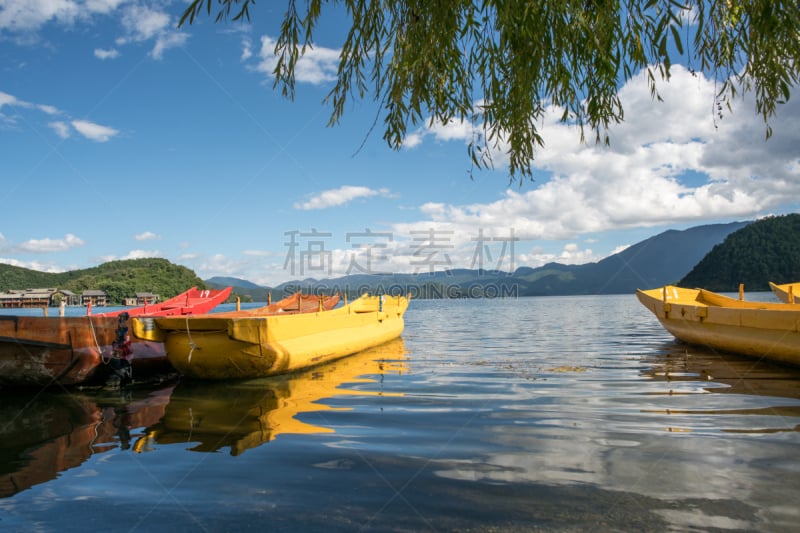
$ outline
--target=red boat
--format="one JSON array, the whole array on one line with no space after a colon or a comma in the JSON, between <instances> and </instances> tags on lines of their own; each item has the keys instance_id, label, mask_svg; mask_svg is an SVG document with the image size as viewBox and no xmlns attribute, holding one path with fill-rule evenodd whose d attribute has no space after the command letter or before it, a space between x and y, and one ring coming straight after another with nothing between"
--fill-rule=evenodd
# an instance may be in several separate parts
<instances>
[{"instance_id":1,"label":"red boat","mask_svg":"<svg viewBox=\"0 0 800 533\"><path fill-rule=\"evenodd\" d=\"M103 313L99 313L93 316L118 316L123 313L128 313L129 316L168 316L192 314L205 314L226 300L232 291L232 286L219 290L200 289L193 287L183 293L162 302L129 309L124 309Z\"/></svg>"},{"instance_id":2,"label":"red boat","mask_svg":"<svg viewBox=\"0 0 800 533\"><path fill-rule=\"evenodd\" d=\"M130 334L129 321L131 316L143 317L200 314L206 313L225 300L231 292L231 287L220 290L199 290L195 287L177 296L158 304L94 315L65 317L41 317L10 315L0 315L0 386L23 386L72 385L101 382L116 373L122 378L171 370L163 344L139 339Z\"/></svg>"}]
</instances>

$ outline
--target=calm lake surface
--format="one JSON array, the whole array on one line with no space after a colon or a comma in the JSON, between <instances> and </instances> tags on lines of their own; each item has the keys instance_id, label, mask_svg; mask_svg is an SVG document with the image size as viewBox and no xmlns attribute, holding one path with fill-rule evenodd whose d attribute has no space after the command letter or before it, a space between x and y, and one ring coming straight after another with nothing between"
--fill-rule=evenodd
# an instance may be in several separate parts
<instances>
[{"instance_id":1,"label":"calm lake surface","mask_svg":"<svg viewBox=\"0 0 800 533\"><path fill-rule=\"evenodd\" d=\"M295 376L230 383L173 382L129 391L88 391L0 392L0 531L353 531L668 531L796 531L800 520L800 370L677 344L633 295L478 300L412 301L401 340Z\"/></svg>"}]
</instances>

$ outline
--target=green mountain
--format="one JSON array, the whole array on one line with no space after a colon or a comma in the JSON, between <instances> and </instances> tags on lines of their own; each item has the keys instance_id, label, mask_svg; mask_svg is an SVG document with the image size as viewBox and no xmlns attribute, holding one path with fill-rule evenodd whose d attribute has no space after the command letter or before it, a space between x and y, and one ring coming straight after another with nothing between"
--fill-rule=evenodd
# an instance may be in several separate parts
<instances>
[{"instance_id":1,"label":"green mountain","mask_svg":"<svg viewBox=\"0 0 800 533\"><path fill-rule=\"evenodd\" d=\"M0 263L0 293L13 289L42 288L47 287L70 290L77 293L92 289L105 291L112 305L122 305L124 298L134 296L136 292L151 292L158 295L163 299L172 297L194 286L201 288L209 288L193 271L183 266L176 265L164 259L148 258L142 259L111 261L95 267L61 273L46 273Z\"/></svg>"},{"instance_id":2,"label":"green mountain","mask_svg":"<svg viewBox=\"0 0 800 533\"><path fill-rule=\"evenodd\" d=\"M740 283L744 284L746 291L770 291L768 282L786 283L800 280L800 213L765 218L755 222L742 229L731 234L721 243L714 247L685 277L680 280L679 285L687 287L699 287L722 292L737 291Z\"/></svg>"}]
</instances>

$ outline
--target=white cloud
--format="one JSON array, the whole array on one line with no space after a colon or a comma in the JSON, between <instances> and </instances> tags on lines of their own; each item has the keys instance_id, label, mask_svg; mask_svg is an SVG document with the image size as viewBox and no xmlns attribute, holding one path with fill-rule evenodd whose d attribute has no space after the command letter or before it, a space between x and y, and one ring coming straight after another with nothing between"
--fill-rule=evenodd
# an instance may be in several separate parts
<instances>
[{"instance_id":1,"label":"white cloud","mask_svg":"<svg viewBox=\"0 0 800 533\"><path fill-rule=\"evenodd\" d=\"M112 254L103 255L95 258L95 261L100 264L112 261L133 259L152 258L159 258L164 256L159 250L147 250L135 249L122 256L119 256Z\"/></svg>"},{"instance_id":2,"label":"white cloud","mask_svg":"<svg viewBox=\"0 0 800 533\"><path fill-rule=\"evenodd\" d=\"M627 249L632 245L629 244L622 244L624 245L619 245L614 248L610 253L609 255L614 255L622 252Z\"/></svg>"},{"instance_id":3,"label":"white cloud","mask_svg":"<svg viewBox=\"0 0 800 533\"><path fill-rule=\"evenodd\" d=\"M35 261L21 261L16 259L0 257L0 263L8 264L9 265L34 270L39 272L56 273L60 273L66 270L54 264Z\"/></svg>"},{"instance_id":4,"label":"white cloud","mask_svg":"<svg viewBox=\"0 0 800 533\"><path fill-rule=\"evenodd\" d=\"M101 14L108 14L115 10L121 5L130 1L131 0L85 0L84 5L89 12Z\"/></svg>"},{"instance_id":5,"label":"white cloud","mask_svg":"<svg viewBox=\"0 0 800 533\"><path fill-rule=\"evenodd\" d=\"M119 130L84 120L72 120L68 122L61 120L56 120L47 123L47 126L55 132L57 136L63 139L69 138L71 135L70 125L79 133L86 138L98 142L105 142L119 134ZM4 92L0 92L0 112L4 106L15 107L26 110L38 110L52 116L62 114L60 110L52 105L31 103ZM15 121L10 119L12 123Z\"/></svg>"},{"instance_id":6,"label":"white cloud","mask_svg":"<svg viewBox=\"0 0 800 533\"><path fill-rule=\"evenodd\" d=\"M168 28L170 24L170 18L168 14L164 12L155 10L147 6L140 4L133 4L123 9L122 24L131 39L135 41L143 41L153 38Z\"/></svg>"},{"instance_id":7,"label":"white cloud","mask_svg":"<svg viewBox=\"0 0 800 533\"><path fill-rule=\"evenodd\" d=\"M36 106L36 107L43 112L49 115L55 115L61 113L58 109L53 106L44 104L40 104Z\"/></svg>"},{"instance_id":8,"label":"white cloud","mask_svg":"<svg viewBox=\"0 0 800 533\"><path fill-rule=\"evenodd\" d=\"M78 133L91 140L98 142L106 142L119 133L118 130L83 120L73 120L71 123L72 125Z\"/></svg>"},{"instance_id":9,"label":"white cloud","mask_svg":"<svg viewBox=\"0 0 800 533\"><path fill-rule=\"evenodd\" d=\"M36 30L46 23L52 20L62 23L71 24L81 12L80 5L76 1L68 0L35 1L27 0L5 0L0 6L0 29L19 32Z\"/></svg>"},{"instance_id":10,"label":"white cloud","mask_svg":"<svg viewBox=\"0 0 800 533\"><path fill-rule=\"evenodd\" d=\"M0 92L0 110L3 106L14 107L19 107L25 109L34 109L39 107L35 105L4 92Z\"/></svg>"},{"instance_id":11,"label":"white cloud","mask_svg":"<svg viewBox=\"0 0 800 533\"><path fill-rule=\"evenodd\" d=\"M416 147L422 144L424 140L425 134L425 130L420 131L411 133L406 135L403 141L402 147L410 149Z\"/></svg>"},{"instance_id":12,"label":"white cloud","mask_svg":"<svg viewBox=\"0 0 800 533\"><path fill-rule=\"evenodd\" d=\"M472 140L475 134L474 128L472 124L463 120L452 120L445 124L438 120L434 120L423 127L411 133L407 134L403 141L403 148L413 148L420 145L426 138L432 137L437 141L443 142L450 141L460 141L467 142Z\"/></svg>"},{"instance_id":13,"label":"white cloud","mask_svg":"<svg viewBox=\"0 0 800 533\"><path fill-rule=\"evenodd\" d=\"M0 111L4 105L10 106L15 105L17 101L16 97L4 92L0 91Z\"/></svg>"},{"instance_id":14,"label":"white cloud","mask_svg":"<svg viewBox=\"0 0 800 533\"><path fill-rule=\"evenodd\" d=\"M117 38L115 43L120 46L132 43L138 43L148 41L155 41L150 55L153 59L160 60L166 50L184 45L190 36L186 33L173 30L173 25L170 16L167 12L138 3L129 5L123 8L121 22L126 36Z\"/></svg>"},{"instance_id":15,"label":"white cloud","mask_svg":"<svg viewBox=\"0 0 800 533\"><path fill-rule=\"evenodd\" d=\"M205 258L197 268L198 269L203 271L217 273L216 275L229 276L233 276L238 272L240 272L240 265L223 254L215 254Z\"/></svg>"},{"instance_id":16,"label":"white cloud","mask_svg":"<svg viewBox=\"0 0 800 533\"><path fill-rule=\"evenodd\" d=\"M118 50L112 48L108 50L97 48L94 51L94 56L102 60L109 59L113 59L119 57L120 54Z\"/></svg>"},{"instance_id":17,"label":"white cloud","mask_svg":"<svg viewBox=\"0 0 800 533\"><path fill-rule=\"evenodd\" d=\"M62 113L54 106L46 104L36 104L19 99L14 96L4 92L0 91L0 109L1 111L3 106L14 107L30 110L37 110L43 112L48 115L56 115Z\"/></svg>"},{"instance_id":18,"label":"white cloud","mask_svg":"<svg viewBox=\"0 0 800 533\"><path fill-rule=\"evenodd\" d=\"M322 47L309 47L303 55L298 59L295 69L295 80L299 83L320 84L336 80L339 60L339 50ZM258 53L258 60L253 69L270 77L277 63L277 58L274 54L276 40L265 34L261 39L261 48ZM245 43L242 56L249 58L252 54L249 48L249 43Z\"/></svg>"},{"instance_id":19,"label":"white cloud","mask_svg":"<svg viewBox=\"0 0 800 533\"><path fill-rule=\"evenodd\" d=\"M518 265L523 265L535 268L554 262L562 264L583 264L597 261L601 259L594 255L592 249L582 249L575 243L567 243L563 247L560 253L549 253L545 251L540 247L536 247L527 253L521 253L517 255L515 259Z\"/></svg>"},{"instance_id":20,"label":"white cloud","mask_svg":"<svg viewBox=\"0 0 800 533\"><path fill-rule=\"evenodd\" d=\"M78 23L110 25L117 22L121 24L124 35L114 40L119 45L149 41L155 41L150 55L155 59L161 59L165 50L183 45L188 38L188 34L174 30L171 16L165 11L153 5L126 0L3 0L0 3L0 31L4 30L24 37L25 41L31 43L39 39L37 33L47 24L56 24L70 28ZM96 48L94 52L95 57L104 60L119 57L119 50ZM108 17L107 21L96 21L99 16Z\"/></svg>"},{"instance_id":21,"label":"white cloud","mask_svg":"<svg viewBox=\"0 0 800 533\"><path fill-rule=\"evenodd\" d=\"M141 233L134 236L135 240L140 241L160 239L160 236L154 233L149 231L146 231Z\"/></svg>"},{"instance_id":22,"label":"white cloud","mask_svg":"<svg viewBox=\"0 0 800 533\"><path fill-rule=\"evenodd\" d=\"M0 4L0 29L15 32L30 32L38 30L49 21L70 26L79 20L88 19L97 14L105 15L111 13L120 5L130 0L87 0L82 2L77 0L3 0Z\"/></svg>"},{"instance_id":23,"label":"white cloud","mask_svg":"<svg viewBox=\"0 0 800 533\"><path fill-rule=\"evenodd\" d=\"M63 238L59 239L43 238L45 239L32 239L20 244L15 247L16 251L27 253L42 253L61 252L85 245L84 241L72 234L66 234Z\"/></svg>"},{"instance_id":24,"label":"white cloud","mask_svg":"<svg viewBox=\"0 0 800 533\"><path fill-rule=\"evenodd\" d=\"M160 35L156 38L156 42L153 49L150 54L154 59L159 60L163 58L163 54L167 49L183 46L189 38L188 34L180 32L168 32Z\"/></svg>"},{"instance_id":25,"label":"white cloud","mask_svg":"<svg viewBox=\"0 0 800 533\"><path fill-rule=\"evenodd\" d=\"M246 38L242 40L242 53L239 59L243 62L245 62L251 58L253 54L252 49L252 44L250 40Z\"/></svg>"},{"instance_id":26,"label":"white cloud","mask_svg":"<svg viewBox=\"0 0 800 533\"><path fill-rule=\"evenodd\" d=\"M62 121L57 121L49 123L49 125L56 133L60 138L64 139L69 138L71 133L70 130L69 125Z\"/></svg>"},{"instance_id":27,"label":"white cloud","mask_svg":"<svg viewBox=\"0 0 800 533\"><path fill-rule=\"evenodd\" d=\"M157 258L162 257L162 253L157 250L146 250L134 249L129 252L124 256L119 259L132 259L153 258Z\"/></svg>"},{"instance_id":28,"label":"white cloud","mask_svg":"<svg viewBox=\"0 0 800 533\"><path fill-rule=\"evenodd\" d=\"M377 190L362 186L350 186L346 185L335 189L324 191L304 202L294 203L293 208L301 210L314 210L343 205L355 199L380 195L381 196L390 196L389 190L383 188Z\"/></svg>"}]
</instances>

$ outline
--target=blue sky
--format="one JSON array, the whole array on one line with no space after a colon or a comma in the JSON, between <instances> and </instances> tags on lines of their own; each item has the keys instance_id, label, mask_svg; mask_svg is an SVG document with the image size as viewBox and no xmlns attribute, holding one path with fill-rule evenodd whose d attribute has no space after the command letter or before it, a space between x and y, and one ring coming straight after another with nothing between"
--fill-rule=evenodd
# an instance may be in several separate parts
<instances>
[{"instance_id":1,"label":"blue sky","mask_svg":"<svg viewBox=\"0 0 800 533\"><path fill-rule=\"evenodd\" d=\"M281 14L268 3L255 4L251 24L214 24L210 17L178 31L177 22L187 3L180 1L98 0L0 0L0 262L51 272L91 267L112 259L161 257L193 269L200 277L233 276L268 285L305 277L325 278L363 272L422 272L446 268L512 268L556 262L577 264L596 261L664 230L800 211L800 106L796 97L780 108L769 142L750 95L736 101L734 112L715 117L714 82L677 66L671 82L659 84L663 102L653 102L644 76L638 76L620 89L627 120L612 130L610 147L579 143L579 131L558 123L556 108L540 128L546 143L534 163L536 181L510 185L502 152L495 155L496 169L469 174L467 125L424 125L411 129L404 148L395 152L383 142L379 110L371 99L350 102L339 126L327 127L330 108L321 102L332 86L346 19L327 6L311 52L299 65L296 98L291 102L272 89L271 52Z\"/></svg>"}]
</instances>

